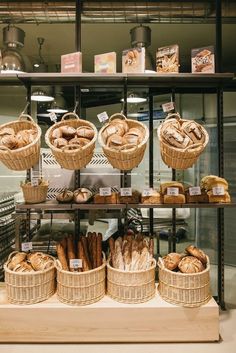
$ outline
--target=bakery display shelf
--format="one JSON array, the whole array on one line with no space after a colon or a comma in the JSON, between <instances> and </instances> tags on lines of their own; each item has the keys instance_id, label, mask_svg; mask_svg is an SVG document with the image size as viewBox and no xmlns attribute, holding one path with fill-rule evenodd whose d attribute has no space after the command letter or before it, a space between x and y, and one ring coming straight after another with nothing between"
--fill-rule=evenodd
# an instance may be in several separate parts
<instances>
[{"instance_id":1,"label":"bakery display shelf","mask_svg":"<svg viewBox=\"0 0 236 353\"><path fill-rule=\"evenodd\" d=\"M11 85L11 86L14 85L22 85L21 81L19 79L17 74L6 74L8 73L4 74L0 73L0 85L4 86Z\"/></svg>"},{"instance_id":2,"label":"bakery display shelf","mask_svg":"<svg viewBox=\"0 0 236 353\"><path fill-rule=\"evenodd\" d=\"M2 282L0 286L0 308L1 312L0 331L0 342L11 342L44 343L49 342L53 343L112 342L188 342L219 341L219 309L213 297L207 304L197 308L185 308L167 303L157 294L151 301L140 304L129 304L119 303L106 296L96 303L85 306L72 306L64 304L58 301L56 294L44 302L31 305L14 305L7 302L5 286ZM35 318L37 318L37 324L35 327Z\"/></svg>"}]
</instances>

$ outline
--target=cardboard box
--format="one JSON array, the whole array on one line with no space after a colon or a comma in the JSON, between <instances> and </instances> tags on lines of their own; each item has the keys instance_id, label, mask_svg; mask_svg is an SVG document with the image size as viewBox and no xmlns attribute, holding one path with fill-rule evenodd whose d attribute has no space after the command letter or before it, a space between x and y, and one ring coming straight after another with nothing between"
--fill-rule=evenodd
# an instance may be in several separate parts
<instances>
[{"instance_id":1,"label":"cardboard box","mask_svg":"<svg viewBox=\"0 0 236 353\"><path fill-rule=\"evenodd\" d=\"M106 53L97 55L94 56L94 72L97 73L105 73L109 74L116 73L116 53L114 52L108 52L110 53Z\"/></svg>"},{"instance_id":2,"label":"cardboard box","mask_svg":"<svg viewBox=\"0 0 236 353\"><path fill-rule=\"evenodd\" d=\"M205 47L192 49L191 54L191 61L192 73L215 73L215 62L214 47L212 46L209 46Z\"/></svg>"},{"instance_id":3,"label":"cardboard box","mask_svg":"<svg viewBox=\"0 0 236 353\"><path fill-rule=\"evenodd\" d=\"M76 52L74 53L66 54L61 56L61 72L64 73L82 73L82 53L80 52Z\"/></svg>"},{"instance_id":4,"label":"cardboard box","mask_svg":"<svg viewBox=\"0 0 236 353\"><path fill-rule=\"evenodd\" d=\"M156 71L159 73L178 73L179 71L179 46L177 45L173 45L169 46L163 47L157 49L156 56Z\"/></svg>"},{"instance_id":5,"label":"cardboard box","mask_svg":"<svg viewBox=\"0 0 236 353\"><path fill-rule=\"evenodd\" d=\"M133 48L124 50L122 53L122 72L125 73L144 73L145 71L145 48L140 48L136 47L138 48Z\"/></svg>"}]
</instances>

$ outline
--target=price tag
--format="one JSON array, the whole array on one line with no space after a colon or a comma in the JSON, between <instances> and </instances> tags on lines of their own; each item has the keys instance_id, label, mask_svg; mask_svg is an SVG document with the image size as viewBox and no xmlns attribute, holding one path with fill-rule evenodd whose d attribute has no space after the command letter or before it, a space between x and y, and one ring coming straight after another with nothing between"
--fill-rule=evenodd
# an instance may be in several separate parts
<instances>
[{"instance_id":1,"label":"price tag","mask_svg":"<svg viewBox=\"0 0 236 353\"><path fill-rule=\"evenodd\" d=\"M201 195L201 190L200 186L195 186L197 187L190 187L189 190L189 194L190 196Z\"/></svg>"},{"instance_id":2,"label":"price tag","mask_svg":"<svg viewBox=\"0 0 236 353\"><path fill-rule=\"evenodd\" d=\"M109 118L107 112L103 111L105 112L103 112L99 114L97 114L98 119L100 122L104 122L108 120Z\"/></svg>"},{"instance_id":3,"label":"price tag","mask_svg":"<svg viewBox=\"0 0 236 353\"><path fill-rule=\"evenodd\" d=\"M111 196L111 187L102 187L104 188L99 188L99 192L100 196Z\"/></svg>"},{"instance_id":4,"label":"price tag","mask_svg":"<svg viewBox=\"0 0 236 353\"><path fill-rule=\"evenodd\" d=\"M174 102L167 102L169 103L162 104L162 108L164 112L169 112L175 109L174 104Z\"/></svg>"},{"instance_id":5,"label":"price tag","mask_svg":"<svg viewBox=\"0 0 236 353\"><path fill-rule=\"evenodd\" d=\"M33 248L32 242L25 242L21 244L21 247L22 251L26 252L32 250Z\"/></svg>"},{"instance_id":6,"label":"price tag","mask_svg":"<svg viewBox=\"0 0 236 353\"><path fill-rule=\"evenodd\" d=\"M168 187L167 190L167 195L172 196L178 196L179 194L179 189L175 187Z\"/></svg>"},{"instance_id":7,"label":"price tag","mask_svg":"<svg viewBox=\"0 0 236 353\"><path fill-rule=\"evenodd\" d=\"M132 196L132 188L131 187L127 187L125 188L120 188L120 195L123 196Z\"/></svg>"},{"instance_id":8,"label":"price tag","mask_svg":"<svg viewBox=\"0 0 236 353\"><path fill-rule=\"evenodd\" d=\"M49 114L50 120L54 122L55 124L57 121L57 114L56 116L55 112L50 112Z\"/></svg>"},{"instance_id":9,"label":"price tag","mask_svg":"<svg viewBox=\"0 0 236 353\"><path fill-rule=\"evenodd\" d=\"M37 177L32 177L31 180L31 185L34 186L38 186L39 185L39 181Z\"/></svg>"},{"instance_id":10,"label":"price tag","mask_svg":"<svg viewBox=\"0 0 236 353\"><path fill-rule=\"evenodd\" d=\"M142 195L143 197L148 196L152 196L153 194L153 189L151 188L146 188L148 189L144 189L142 192Z\"/></svg>"},{"instance_id":11,"label":"price tag","mask_svg":"<svg viewBox=\"0 0 236 353\"><path fill-rule=\"evenodd\" d=\"M82 259L70 259L70 268L77 269L82 268Z\"/></svg>"},{"instance_id":12,"label":"price tag","mask_svg":"<svg viewBox=\"0 0 236 353\"><path fill-rule=\"evenodd\" d=\"M214 196L218 196L225 195L225 191L224 187L220 186L216 187L214 187L212 188L213 194Z\"/></svg>"}]
</instances>

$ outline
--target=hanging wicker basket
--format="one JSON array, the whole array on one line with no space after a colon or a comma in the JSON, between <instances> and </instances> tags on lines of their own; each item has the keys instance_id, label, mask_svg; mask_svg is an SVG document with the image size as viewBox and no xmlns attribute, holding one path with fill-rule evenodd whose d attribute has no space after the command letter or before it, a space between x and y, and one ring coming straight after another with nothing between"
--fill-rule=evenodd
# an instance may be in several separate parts
<instances>
[{"instance_id":1,"label":"hanging wicker basket","mask_svg":"<svg viewBox=\"0 0 236 353\"><path fill-rule=\"evenodd\" d=\"M118 113L110 116L109 122L116 118L125 120L129 128L139 128L142 132L144 137L141 143L137 145L133 146L130 145L131 148L125 149L120 148L120 150L116 150L112 148L107 146L104 140L103 135L104 130L106 129L109 123L102 127L99 132L98 137L99 144L103 147L103 151L111 165L115 168L122 170L130 170L138 166L141 162L144 156L149 135L149 130L144 124L134 120L128 119L122 114Z\"/></svg>"},{"instance_id":2,"label":"hanging wicker basket","mask_svg":"<svg viewBox=\"0 0 236 353\"><path fill-rule=\"evenodd\" d=\"M190 120L181 119L179 113L174 113L168 115L165 121L159 126L158 131L158 138L160 142L160 148L161 156L165 164L170 167L174 169L179 169L183 170L192 167L199 157L205 148L209 141L209 137L207 131L199 124L195 123L201 131L205 138L203 143L197 143L190 145L185 148L179 148L172 146L166 142L163 136L163 132L169 124L173 121L177 122L181 125L185 122L190 122Z\"/></svg>"},{"instance_id":3,"label":"hanging wicker basket","mask_svg":"<svg viewBox=\"0 0 236 353\"><path fill-rule=\"evenodd\" d=\"M0 146L0 161L8 168L12 170L18 171L25 170L32 168L34 165L38 163L40 155L40 150L41 140L40 142L41 134L41 130L39 126L35 123L31 116L26 114L22 114L17 121L13 121L9 123L4 124L0 126L0 131L4 128L11 128L14 130L15 134L20 131L23 130L33 129L37 131L36 137L33 142L23 147L13 150L11 150L4 146Z\"/></svg>"},{"instance_id":4,"label":"hanging wicker basket","mask_svg":"<svg viewBox=\"0 0 236 353\"><path fill-rule=\"evenodd\" d=\"M210 300L211 296L210 289L210 268L209 259L208 257L207 266L204 271L197 273L188 273L174 272L169 270L165 268L163 260L160 257L158 261L159 273L159 279L158 290L161 296L165 301L182 306L187 307L197 307L202 305L206 303Z\"/></svg>"},{"instance_id":5,"label":"hanging wicker basket","mask_svg":"<svg viewBox=\"0 0 236 353\"><path fill-rule=\"evenodd\" d=\"M92 159L94 150L97 137L97 130L95 126L91 122L84 120L80 119L77 114L73 113L67 113L62 117L61 121L55 124L48 129L46 133L45 138L46 143L50 148L55 158L61 167L66 169L73 170L78 170L85 167ZM78 147L78 145L68 145L61 149L55 147L52 143L52 132L56 129L66 125L72 127L76 129L81 126L87 126L93 129L94 133L94 137L89 143L82 147Z\"/></svg>"},{"instance_id":6,"label":"hanging wicker basket","mask_svg":"<svg viewBox=\"0 0 236 353\"><path fill-rule=\"evenodd\" d=\"M148 270L134 271L127 271L119 270L114 268L107 262L107 292L110 297L116 301L131 304L142 303L152 299L155 295L156 290L155 285L155 274L156 262L153 258L153 262Z\"/></svg>"},{"instance_id":7,"label":"hanging wicker basket","mask_svg":"<svg viewBox=\"0 0 236 353\"><path fill-rule=\"evenodd\" d=\"M42 271L28 272L15 272L9 269L8 265L12 258L16 253L15 251L9 255L8 261L4 264L5 280L7 296L9 302L13 304L33 304L44 301L54 294L55 290L56 280L55 282L56 272L54 266ZM50 256L53 260L54 262L54 258Z\"/></svg>"},{"instance_id":8,"label":"hanging wicker basket","mask_svg":"<svg viewBox=\"0 0 236 353\"><path fill-rule=\"evenodd\" d=\"M46 185L41 185L35 186L24 184L22 185L21 186L25 202L25 203L32 204L41 203L46 201L48 189L48 184Z\"/></svg>"}]
</instances>

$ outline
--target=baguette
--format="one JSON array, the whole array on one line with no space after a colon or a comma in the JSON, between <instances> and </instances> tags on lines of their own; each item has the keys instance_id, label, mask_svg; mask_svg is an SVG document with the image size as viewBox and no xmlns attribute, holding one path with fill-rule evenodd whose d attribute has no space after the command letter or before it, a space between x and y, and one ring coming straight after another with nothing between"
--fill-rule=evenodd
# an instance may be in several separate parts
<instances>
[{"instance_id":1,"label":"baguette","mask_svg":"<svg viewBox=\"0 0 236 353\"><path fill-rule=\"evenodd\" d=\"M82 240L79 240L78 245L78 251L79 257L82 261L82 270L83 272L88 271L92 268L89 268L88 262L86 257L85 252L83 245Z\"/></svg>"},{"instance_id":2,"label":"baguette","mask_svg":"<svg viewBox=\"0 0 236 353\"><path fill-rule=\"evenodd\" d=\"M96 250L97 252L97 264L96 262L97 267L100 267L102 264L102 234L100 233L98 233L97 238Z\"/></svg>"},{"instance_id":3,"label":"baguette","mask_svg":"<svg viewBox=\"0 0 236 353\"><path fill-rule=\"evenodd\" d=\"M73 272L75 271L75 269L70 267L70 261L71 259L75 259L75 255L74 246L73 239L72 237L68 237L67 240L67 256L69 264L70 271Z\"/></svg>"},{"instance_id":4,"label":"baguette","mask_svg":"<svg viewBox=\"0 0 236 353\"><path fill-rule=\"evenodd\" d=\"M97 267L97 234L94 232L93 231L92 238L92 251L91 255L92 261L92 267L93 269Z\"/></svg>"},{"instance_id":5,"label":"baguette","mask_svg":"<svg viewBox=\"0 0 236 353\"><path fill-rule=\"evenodd\" d=\"M115 246L115 242L113 238L111 236L108 241L110 250L111 260L111 264L114 268L114 260Z\"/></svg>"},{"instance_id":6,"label":"baguette","mask_svg":"<svg viewBox=\"0 0 236 353\"><path fill-rule=\"evenodd\" d=\"M115 242L115 249L114 254L113 267L120 270L124 270L124 263L121 248L121 244L119 240L118 241L119 237Z\"/></svg>"},{"instance_id":7,"label":"baguette","mask_svg":"<svg viewBox=\"0 0 236 353\"><path fill-rule=\"evenodd\" d=\"M154 239L152 238L150 238L149 250L151 257L154 257Z\"/></svg>"},{"instance_id":8,"label":"baguette","mask_svg":"<svg viewBox=\"0 0 236 353\"><path fill-rule=\"evenodd\" d=\"M68 265L67 263L66 254L63 247L61 243L59 243L56 245L57 255L59 260L62 266L62 269L66 271L69 271Z\"/></svg>"},{"instance_id":9,"label":"baguette","mask_svg":"<svg viewBox=\"0 0 236 353\"><path fill-rule=\"evenodd\" d=\"M123 247L123 252L124 266L124 270L126 271L130 271L131 265L131 249L132 243L128 241L127 240Z\"/></svg>"},{"instance_id":10,"label":"baguette","mask_svg":"<svg viewBox=\"0 0 236 353\"><path fill-rule=\"evenodd\" d=\"M88 246L87 238L84 236L82 236L81 239L83 247L84 255L89 271L90 270L92 269L92 265L89 257Z\"/></svg>"}]
</instances>

